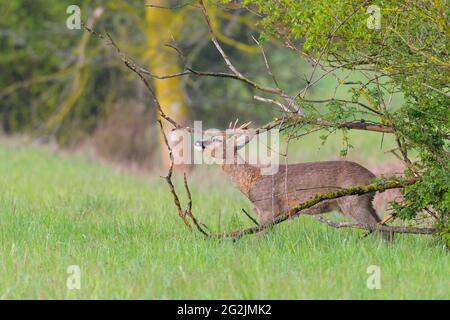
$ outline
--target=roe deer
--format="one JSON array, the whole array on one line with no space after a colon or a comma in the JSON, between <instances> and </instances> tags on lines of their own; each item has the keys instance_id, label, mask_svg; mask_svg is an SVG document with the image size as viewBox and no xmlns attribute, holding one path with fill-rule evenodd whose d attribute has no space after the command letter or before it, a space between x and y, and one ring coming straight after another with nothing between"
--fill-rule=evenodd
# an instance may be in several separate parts
<instances>
[{"instance_id":1,"label":"roe deer","mask_svg":"<svg viewBox=\"0 0 450 320\"><path fill-rule=\"evenodd\" d=\"M265 224L279 215L287 212L294 207L312 198L318 193L322 193L352 186L369 184L376 176L366 168L354 162L348 161L327 161L280 165L277 173L270 175L261 175L261 167L247 163L239 156L238 151L249 142L252 136L245 133L245 125L226 133L220 133L207 139L203 139L195 142L195 149L200 150L207 156L214 158L218 161L222 169L245 196L251 201L258 216L260 224ZM348 196L332 200L327 200L300 212L304 214L312 215L336 211L349 216L357 222L364 225L374 225L381 221L372 204L375 193L371 194ZM381 235L385 240L391 240L393 235L384 231ZM226 159L231 155L234 159Z\"/></svg>"}]
</instances>

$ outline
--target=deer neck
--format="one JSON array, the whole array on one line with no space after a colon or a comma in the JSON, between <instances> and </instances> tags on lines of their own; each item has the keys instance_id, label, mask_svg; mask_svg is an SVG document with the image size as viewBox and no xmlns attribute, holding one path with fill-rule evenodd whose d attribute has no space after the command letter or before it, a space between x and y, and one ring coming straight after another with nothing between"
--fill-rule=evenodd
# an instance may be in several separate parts
<instances>
[{"instance_id":1,"label":"deer neck","mask_svg":"<svg viewBox=\"0 0 450 320\"><path fill-rule=\"evenodd\" d=\"M261 179L261 175L260 168L249 164L244 161L237 161L238 157L235 157L235 161L231 164L225 164L227 163L221 165L222 169L231 179L233 183L237 185L241 192L248 196L252 187Z\"/></svg>"}]
</instances>

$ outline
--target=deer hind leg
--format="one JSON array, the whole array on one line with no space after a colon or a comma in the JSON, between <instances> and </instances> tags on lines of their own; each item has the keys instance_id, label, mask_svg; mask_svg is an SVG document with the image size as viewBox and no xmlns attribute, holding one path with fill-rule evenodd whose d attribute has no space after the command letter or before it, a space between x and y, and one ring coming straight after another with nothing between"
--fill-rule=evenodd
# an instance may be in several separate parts
<instances>
[{"instance_id":1,"label":"deer hind leg","mask_svg":"<svg viewBox=\"0 0 450 320\"><path fill-rule=\"evenodd\" d=\"M259 222L258 220L259 225L263 225L270 222L274 217L274 214L271 212L262 211L262 210L255 206L254 207L254 211L257 213ZM264 229L256 233L257 237L261 237L263 236L267 233L268 229Z\"/></svg>"},{"instance_id":2,"label":"deer hind leg","mask_svg":"<svg viewBox=\"0 0 450 320\"><path fill-rule=\"evenodd\" d=\"M368 225L374 225L381 221L374 209L371 202L374 196L363 195L361 196L349 196L338 199L338 204L343 214L351 216L356 222L361 224Z\"/></svg>"},{"instance_id":3,"label":"deer hind leg","mask_svg":"<svg viewBox=\"0 0 450 320\"><path fill-rule=\"evenodd\" d=\"M351 216L356 222L364 225L373 226L379 223L381 220L373 207L372 202L374 194L369 195L355 196L344 197L338 200L338 204L343 214ZM391 232L383 231L379 233L383 239L388 240L393 240L393 233Z\"/></svg>"}]
</instances>

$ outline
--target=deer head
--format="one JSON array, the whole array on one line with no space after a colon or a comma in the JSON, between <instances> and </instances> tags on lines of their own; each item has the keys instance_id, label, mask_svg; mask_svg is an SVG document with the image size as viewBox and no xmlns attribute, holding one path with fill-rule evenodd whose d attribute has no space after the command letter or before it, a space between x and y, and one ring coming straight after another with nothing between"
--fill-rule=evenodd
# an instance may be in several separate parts
<instances>
[{"instance_id":1,"label":"deer head","mask_svg":"<svg viewBox=\"0 0 450 320\"><path fill-rule=\"evenodd\" d=\"M248 128L251 122L246 123L236 128L237 120L233 123L230 123L229 127L225 132L221 131L212 131L204 133L202 139L196 141L194 145L195 149L203 152L203 154L211 158L215 159L218 164L236 164L237 156L237 152L242 148L253 138L254 134L249 131Z\"/></svg>"}]
</instances>

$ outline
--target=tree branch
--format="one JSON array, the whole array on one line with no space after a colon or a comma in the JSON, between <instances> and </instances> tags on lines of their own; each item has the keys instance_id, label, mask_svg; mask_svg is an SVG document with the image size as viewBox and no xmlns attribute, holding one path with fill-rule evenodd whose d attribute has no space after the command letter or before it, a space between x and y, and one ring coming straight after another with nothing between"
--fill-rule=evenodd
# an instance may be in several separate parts
<instances>
[{"instance_id":1,"label":"tree branch","mask_svg":"<svg viewBox=\"0 0 450 320\"><path fill-rule=\"evenodd\" d=\"M186 218L187 211L190 210L191 200L188 205L188 209L184 211L182 210L179 198L176 192L175 187L172 181L173 168L174 164L174 159L172 149L169 144L167 138L165 134L161 120L158 120L161 132L163 136L164 141L168 149L170 161L170 166L167 174L164 178L169 186L170 191L173 197L174 203L176 207L179 216L182 220L185 225L191 230L191 226L189 222ZM189 197L190 199L190 192Z\"/></svg>"},{"instance_id":2,"label":"tree branch","mask_svg":"<svg viewBox=\"0 0 450 320\"><path fill-rule=\"evenodd\" d=\"M411 234L432 234L437 231L435 228L417 227L392 226L387 226L380 224L376 226L367 226L352 222L337 222L326 219L320 216L315 217L315 219L322 223L326 224L334 228L352 228L373 231L384 231L400 233Z\"/></svg>"},{"instance_id":3,"label":"tree branch","mask_svg":"<svg viewBox=\"0 0 450 320\"><path fill-rule=\"evenodd\" d=\"M300 204L288 211L274 218L271 222L254 227L232 231L214 235L214 237L223 238L231 238L236 239L245 235L254 234L270 228L287 220L293 217L300 215L303 210L314 206L322 201L340 198L345 196L356 195L361 195L378 191L381 192L389 189L400 188L414 184L419 180L411 177L410 179L403 180L397 179L389 181L374 183L367 185L359 186L355 186L326 193L319 193L314 197ZM403 233L430 234L436 231L432 228L418 228L402 227L379 225L373 226L348 223L343 224L333 224L337 227L349 227L374 231L374 230L389 231Z\"/></svg>"}]
</instances>

